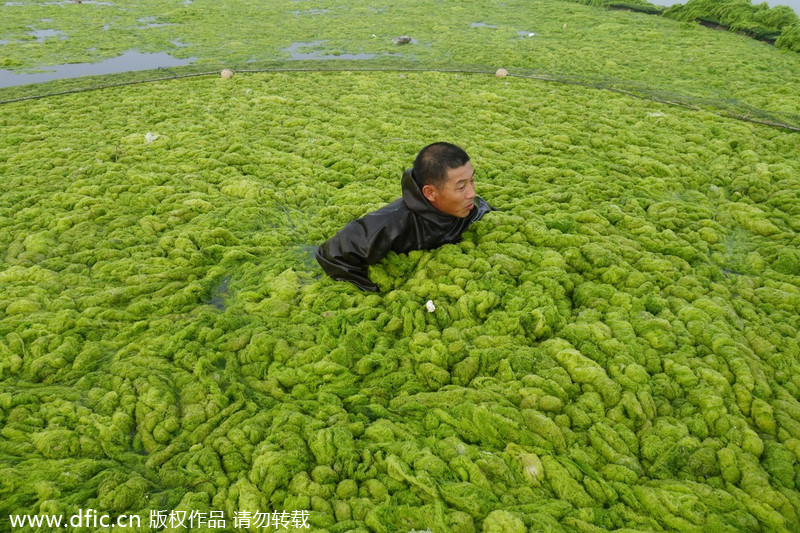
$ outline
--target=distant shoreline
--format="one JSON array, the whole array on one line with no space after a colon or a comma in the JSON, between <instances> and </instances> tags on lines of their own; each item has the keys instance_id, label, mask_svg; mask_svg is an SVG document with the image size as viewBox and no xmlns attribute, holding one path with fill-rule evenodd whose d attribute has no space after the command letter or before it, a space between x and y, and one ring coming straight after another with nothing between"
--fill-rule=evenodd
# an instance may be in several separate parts
<instances>
[{"instance_id":1,"label":"distant shoreline","mask_svg":"<svg viewBox=\"0 0 800 533\"><path fill-rule=\"evenodd\" d=\"M770 7L787 6L791 8L800 16L800 0L764 0ZM659 6L669 7L678 4L686 4L688 0L657 0L651 1L652 4Z\"/></svg>"}]
</instances>

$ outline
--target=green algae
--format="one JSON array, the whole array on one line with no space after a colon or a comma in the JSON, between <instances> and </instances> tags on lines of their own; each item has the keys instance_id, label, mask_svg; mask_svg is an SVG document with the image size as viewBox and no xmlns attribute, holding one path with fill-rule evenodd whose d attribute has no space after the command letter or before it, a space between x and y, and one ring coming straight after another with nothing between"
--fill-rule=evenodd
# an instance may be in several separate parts
<instances>
[{"instance_id":1,"label":"green algae","mask_svg":"<svg viewBox=\"0 0 800 533\"><path fill-rule=\"evenodd\" d=\"M198 0L188 4L163 0L144 3L121 0L111 6L33 1L5 7L0 27L0 68L24 70L71 62L97 62L134 50L141 52L168 52L178 59L198 58L194 66L124 76L1 91L9 97L44 93L64 87L98 86L113 82L209 71L226 67L236 69L317 68L321 69L362 68L475 69L488 72L504 66L513 74L532 74L643 93L669 101L682 101L702 108L705 100L735 109L739 115L770 115L796 127L800 113L796 96L800 91L800 60L796 55L732 33L709 31L697 24L565 2L515 0L498 4L464 3L444 11L427 0L404 2L394 6L346 2L317 2L301 4L291 0L271 2L268 8L253 0L232 3ZM373 57L365 60L338 59L306 63L291 60L291 43L319 43L307 52L323 57ZM62 38L37 39L29 34L33 28L62 31ZM415 39L411 45L397 46L391 42L395 36L408 34ZM533 32L535 36L519 39L519 31ZM476 20L493 27L471 27ZM159 24L149 28L142 18Z\"/></svg>"},{"instance_id":2,"label":"green algae","mask_svg":"<svg viewBox=\"0 0 800 533\"><path fill-rule=\"evenodd\" d=\"M222 510L230 520L238 510L309 509L314 530L557 530L630 528L666 531L768 529L790 532L800 525L797 480L800 437L797 236L798 145L794 134L611 93L510 78L466 74L328 73L240 74L230 81L203 76L4 105L2 118L0 236L0 355L1 513L69 513L88 508L147 517L152 509ZM399 197L399 177L421 146L440 138L462 144L472 156L479 193L499 209L471 227L460 244L388 257L370 270L383 292L371 295L324 277L307 252L352 219Z\"/></svg>"},{"instance_id":3,"label":"green algae","mask_svg":"<svg viewBox=\"0 0 800 533\"><path fill-rule=\"evenodd\" d=\"M734 31L749 35L757 39L775 43L777 46L791 50L796 50L800 43L794 41L794 35L800 22L796 13L788 6L778 6L771 8L765 3L754 5L747 1L737 0L728 0L724 2L710 2L706 0L691 0L684 5L675 5L664 12L665 16L678 20L691 21L700 21L704 23L720 25Z\"/></svg>"}]
</instances>

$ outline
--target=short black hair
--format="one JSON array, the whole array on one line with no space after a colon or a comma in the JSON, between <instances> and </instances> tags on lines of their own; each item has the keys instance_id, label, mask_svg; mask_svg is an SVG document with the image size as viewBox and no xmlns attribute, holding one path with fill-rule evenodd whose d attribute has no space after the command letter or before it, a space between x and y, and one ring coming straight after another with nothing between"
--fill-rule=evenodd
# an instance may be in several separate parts
<instances>
[{"instance_id":1,"label":"short black hair","mask_svg":"<svg viewBox=\"0 0 800 533\"><path fill-rule=\"evenodd\" d=\"M468 154L461 148L453 144L445 142L437 142L424 147L418 154L413 165L412 176L421 189L425 184L430 184L440 189L445 183L448 169L461 167L470 161Z\"/></svg>"}]
</instances>

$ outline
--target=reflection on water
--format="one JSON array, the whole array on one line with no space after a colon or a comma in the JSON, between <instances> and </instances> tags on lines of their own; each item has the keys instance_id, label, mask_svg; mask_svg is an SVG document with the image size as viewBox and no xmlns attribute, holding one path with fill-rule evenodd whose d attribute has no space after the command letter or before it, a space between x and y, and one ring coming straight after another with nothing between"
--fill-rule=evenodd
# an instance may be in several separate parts
<instances>
[{"instance_id":1,"label":"reflection on water","mask_svg":"<svg viewBox=\"0 0 800 533\"><path fill-rule=\"evenodd\" d=\"M294 42L288 47L282 50L290 55L289 60L334 60L338 59L351 60L371 59L380 56L397 56L401 54L373 54L369 53L349 54L344 53L338 54L323 54L319 51L301 52L302 49L312 49L321 45L327 42L327 40L319 40L310 42Z\"/></svg>"},{"instance_id":2,"label":"reflection on water","mask_svg":"<svg viewBox=\"0 0 800 533\"><path fill-rule=\"evenodd\" d=\"M133 51L129 51L120 56L96 63L84 63L70 64L42 67L47 72L33 73L16 73L10 70L0 70L0 87L9 87L60 79L75 78L84 76L108 74L190 65L197 58L179 59L165 53L141 53Z\"/></svg>"},{"instance_id":3,"label":"reflection on water","mask_svg":"<svg viewBox=\"0 0 800 533\"><path fill-rule=\"evenodd\" d=\"M36 38L39 43L44 42L47 38L52 37L64 36L64 32L57 30L47 29L42 30L34 30L27 34Z\"/></svg>"},{"instance_id":4,"label":"reflection on water","mask_svg":"<svg viewBox=\"0 0 800 533\"><path fill-rule=\"evenodd\" d=\"M481 27L490 28L496 29L498 27L495 25L489 24L482 22L474 22L469 26L472 28L477 28Z\"/></svg>"},{"instance_id":5,"label":"reflection on water","mask_svg":"<svg viewBox=\"0 0 800 533\"><path fill-rule=\"evenodd\" d=\"M146 17L141 17L136 20L143 25L136 28L137 29L146 29L170 26L173 24L169 23L159 23L155 22L157 17L151 16Z\"/></svg>"},{"instance_id":6,"label":"reflection on water","mask_svg":"<svg viewBox=\"0 0 800 533\"><path fill-rule=\"evenodd\" d=\"M310 10L302 11L290 11L289 13L296 15L320 15L328 13L331 10L327 9L308 9Z\"/></svg>"}]
</instances>

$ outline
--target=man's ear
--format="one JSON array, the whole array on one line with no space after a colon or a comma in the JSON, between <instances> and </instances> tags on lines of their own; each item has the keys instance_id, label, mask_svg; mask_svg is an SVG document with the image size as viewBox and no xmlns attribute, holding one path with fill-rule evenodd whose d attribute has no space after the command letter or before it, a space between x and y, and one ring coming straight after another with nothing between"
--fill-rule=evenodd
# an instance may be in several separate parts
<instances>
[{"instance_id":1,"label":"man's ear","mask_svg":"<svg viewBox=\"0 0 800 533\"><path fill-rule=\"evenodd\" d=\"M438 192L434 186L430 184L426 184L421 189L423 194L428 201L432 203L436 201L437 194Z\"/></svg>"}]
</instances>

